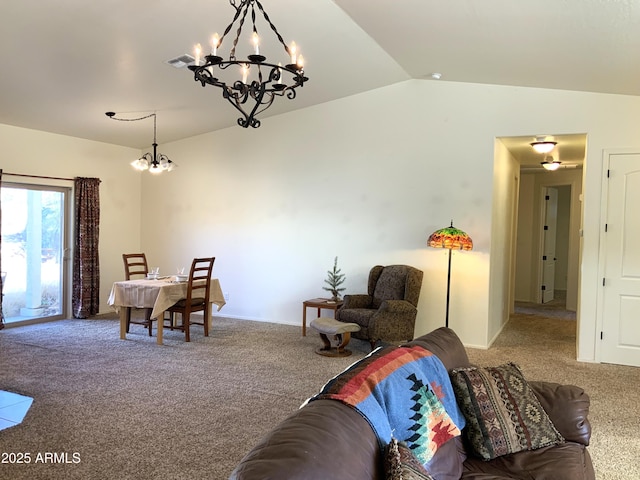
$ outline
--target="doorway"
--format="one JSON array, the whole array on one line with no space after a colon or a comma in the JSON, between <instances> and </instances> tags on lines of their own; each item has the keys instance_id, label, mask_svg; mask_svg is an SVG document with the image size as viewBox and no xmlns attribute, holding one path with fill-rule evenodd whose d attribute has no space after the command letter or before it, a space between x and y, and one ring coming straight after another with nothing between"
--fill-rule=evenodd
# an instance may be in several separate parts
<instances>
[{"instance_id":1,"label":"doorway","mask_svg":"<svg viewBox=\"0 0 640 480\"><path fill-rule=\"evenodd\" d=\"M560 307L563 316L576 320L576 330L579 334L580 324L579 300L582 210L583 165L586 159L587 135L583 133L546 136L556 142L553 152L542 155L534 151L531 144L537 136L498 137L501 145L505 147L510 161L516 171L505 169L508 174L514 173L518 184L517 197L512 200L517 210L515 219L500 217L512 232L514 253L511 257L510 296L507 306L509 314L514 314L517 307ZM541 303L543 243L542 229L544 225L542 211L544 200L544 188L557 188L560 197L568 196L569 213L560 213L569 216L568 234L557 235L556 249L568 252L557 254L554 275L553 300L546 304ZM543 165L550 155L561 166L554 171L546 170ZM506 152L498 150L501 154Z\"/></svg>"},{"instance_id":2,"label":"doorway","mask_svg":"<svg viewBox=\"0 0 640 480\"><path fill-rule=\"evenodd\" d=\"M517 242L515 272L514 301L540 304L554 302L556 298L564 303L566 309L575 312L578 305L580 201L582 170L577 169L554 176L544 173L529 172L521 174L521 186L518 205ZM551 218L549 218L549 202L553 203Z\"/></svg>"},{"instance_id":3,"label":"doorway","mask_svg":"<svg viewBox=\"0 0 640 480\"><path fill-rule=\"evenodd\" d=\"M70 188L10 183L3 183L0 191L2 206L1 244L3 287L3 314L6 327L66 318L68 291L67 284L69 253L68 219Z\"/></svg>"}]
</instances>

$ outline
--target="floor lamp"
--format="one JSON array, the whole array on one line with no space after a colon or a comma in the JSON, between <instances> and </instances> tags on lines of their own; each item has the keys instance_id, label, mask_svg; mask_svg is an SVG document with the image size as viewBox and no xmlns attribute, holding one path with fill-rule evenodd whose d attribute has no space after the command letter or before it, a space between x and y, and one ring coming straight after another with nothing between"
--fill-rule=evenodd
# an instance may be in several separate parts
<instances>
[{"instance_id":1,"label":"floor lamp","mask_svg":"<svg viewBox=\"0 0 640 480\"><path fill-rule=\"evenodd\" d=\"M447 283L446 306L446 319L445 326L448 327L449 313L450 289L451 267L451 258L453 249L460 250L472 250L473 246L472 239L463 231L458 229L453 226L452 220L450 227L440 229L432 233L428 238L427 245L436 248L445 248L449 250L448 255L448 268Z\"/></svg>"}]
</instances>

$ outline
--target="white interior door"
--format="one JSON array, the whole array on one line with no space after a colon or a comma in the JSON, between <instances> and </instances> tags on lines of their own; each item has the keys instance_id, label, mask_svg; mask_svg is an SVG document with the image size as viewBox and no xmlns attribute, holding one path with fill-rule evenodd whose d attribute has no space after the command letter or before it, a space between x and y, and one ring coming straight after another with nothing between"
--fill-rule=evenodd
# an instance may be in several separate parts
<instances>
[{"instance_id":1,"label":"white interior door","mask_svg":"<svg viewBox=\"0 0 640 480\"><path fill-rule=\"evenodd\" d=\"M601 360L604 362L640 366L640 250L638 242L640 235L640 154L610 154L608 162L609 175L606 184L606 196L607 202L605 226L603 234L604 252L603 307Z\"/></svg>"},{"instance_id":2,"label":"white interior door","mask_svg":"<svg viewBox=\"0 0 640 480\"><path fill-rule=\"evenodd\" d=\"M541 299L541 303L547 303L554 300L556 252L557 217L558 201L558 192L556 188L547 186L544 190L544 214L543 237L542 272Z\"/></svg>"}]
</instances>

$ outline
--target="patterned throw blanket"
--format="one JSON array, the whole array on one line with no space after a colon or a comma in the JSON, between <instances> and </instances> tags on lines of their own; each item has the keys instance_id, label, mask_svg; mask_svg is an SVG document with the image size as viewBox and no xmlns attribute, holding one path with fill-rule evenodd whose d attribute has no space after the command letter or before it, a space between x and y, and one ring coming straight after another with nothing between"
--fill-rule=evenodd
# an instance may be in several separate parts
<instances>
[{"instance_id":1,"label":"patterned throw blanket","mask_svg":"<svg viewBox=\"0 0 640 480\"><path fill-rule=\"evenodd\" d=\"M429 351L419 346L406 347L388 347L378 349L327 383L319 394L308 400L329 399L338 400L354 408L370 423L382 446L387 445L392 437L407 444L423 464L427 465L440 445L452 438L459 435L465 424L465 420L456 402L447 371L441 361Z\"/></svg>"}]
</instances>

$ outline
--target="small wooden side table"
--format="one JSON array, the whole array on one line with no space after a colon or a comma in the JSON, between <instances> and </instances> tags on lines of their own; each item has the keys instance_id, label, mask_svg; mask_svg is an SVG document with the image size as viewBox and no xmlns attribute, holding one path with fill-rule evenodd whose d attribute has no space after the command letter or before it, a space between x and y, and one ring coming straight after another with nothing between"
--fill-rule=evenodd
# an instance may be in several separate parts
<instances>
[{"instance_id":1,"label":"small wooden side table","mask_svg":"<svg viewBox=\"0 0 640 480\"><path fill-rule=\"evenodd\" d=\"M303 303L302 330L302 335L306 337L306 316L307 308L317 308L317 314L320 318L322 309L330 310L334 310L334 319L337 315L337 310L345 303L341 300L337 301L332 301L331 299L321 298L315 298L313 299L305 300Z\"/></svg>"}]
</instances>

